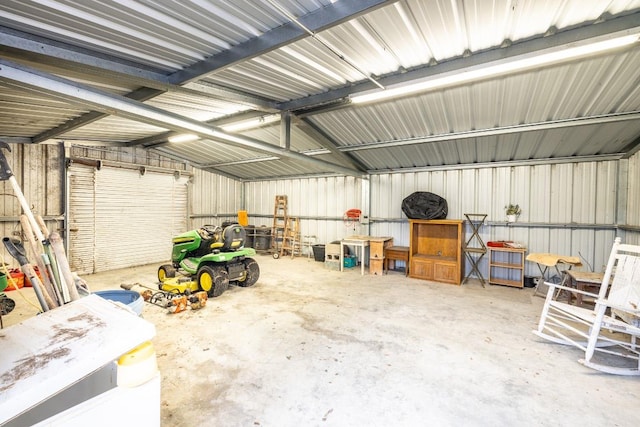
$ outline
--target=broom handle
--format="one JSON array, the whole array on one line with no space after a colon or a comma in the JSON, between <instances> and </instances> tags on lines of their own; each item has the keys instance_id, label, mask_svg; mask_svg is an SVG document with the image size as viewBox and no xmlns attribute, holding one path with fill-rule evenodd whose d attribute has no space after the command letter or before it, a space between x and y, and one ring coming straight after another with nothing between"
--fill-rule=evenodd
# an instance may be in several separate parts
<instances>
[{"instance_id":1,"label":"broom handle","mask_svg":"<svg viewBox=\"0 0 640 427\"><path fill-rule=\"evenodd\" d=\"M50 265L48 265L40 254L42 253L34 234L31 226L26 215L21 215L20 220L23 229L31 245L32 251L36 258L36 262L41 273L43 285L46 292L53 301L49 304L50 308L55 308L61 305L63 301L57 289L52 283L50 278L54 278L50 269Z\"/></svg>"}]
</instances>

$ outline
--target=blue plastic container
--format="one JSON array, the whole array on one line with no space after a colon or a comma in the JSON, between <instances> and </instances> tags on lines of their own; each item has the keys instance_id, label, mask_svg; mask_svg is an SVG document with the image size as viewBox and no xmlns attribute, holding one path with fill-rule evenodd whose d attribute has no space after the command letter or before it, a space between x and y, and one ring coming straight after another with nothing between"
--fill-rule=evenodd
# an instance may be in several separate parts
<instances>
[{"instance_id":1,"label":"blue plastic container","mask_svg":"<svg viewBox=\"0 0 640 427\"><path fill-rule=\"evenodd\" d=\"M356 256L352 255L344 255L343 258L343 263L345 268L352 268L356 266L357 260Z\"/></svg>"},{"instance_id":2,"label":"blue plastic container","mask_svg":"<svg viewBox=\"0 0 640 427\"><path fill-rule=\"evenodd\" d=\"M94 292L94 294L98 295L103 298L109 300L119 302L127 306L135 312L139 316L141 316L144 305L144 301L142 297L138 292L127 290L104 290Z\"/></svg>"}]
</instances>

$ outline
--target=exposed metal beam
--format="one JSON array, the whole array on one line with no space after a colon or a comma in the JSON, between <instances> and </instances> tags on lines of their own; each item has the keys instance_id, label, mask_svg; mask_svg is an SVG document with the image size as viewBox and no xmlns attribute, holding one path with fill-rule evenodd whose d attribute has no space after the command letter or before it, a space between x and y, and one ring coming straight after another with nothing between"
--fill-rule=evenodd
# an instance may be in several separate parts
<instances>
[{"instance_id":1,"label":"exposed metal beam","mask_svg":"<svg viewBox=\"0 0 640 427\"><path fill-rule=\"evenodd\" d=\"M469 56L452 59L433 65L422 66L408 70L403 70L379 77L377 81L386 87L462 70L471 67L477 66L533 53L547 49L561 47L573 43L616 33L635 31L640 30L640 11L632 14L590 25L567 30L545 37L541 36L513 44L507 47L490 49L486 51L474 53ZM298 116L310 115L305 109L314 108L313 114L323 112L323 105L330 109L343 108L349 104L345 102L337 105L333 103L347 98L351 95L377 89L375 85L366 79L355 84L294 100L283 102L277 105L280 110L289 110Z\"/></svg>"},{"instance_id":2,"label":"exposed metal beam","mask_svg":"<svg viewBox=\"0 0 640 427\"><path fill-rule=\"evenodd\" d=\"M86 106L111 115L115 115L177 131L194 133L204 138L211 138L222 143L243 148L275 155L316 165L346 175L361 176L362 172L317 159L260 141L253 139L228 133L219 128L176 114L121 96L112 94L78 83L24 66L0 59L0 79L6 79L13 82L17 82L40 92L44 92L73 103Z\"/></svg>"},{"instance_id":3,"label":"exposed metal beam","mask_svg":"<svg viewBox=\"0 0 640 427\"><path fill-rule=\"evenodd\" d=\"M614 154L552 158L546 158L493 162L473 163L450 165L424 166L418 167L394 168L373 170L367 171L371 175L377 175L393 173L408 173L457 170L472 170L486 168L511 167L541 165L579 163L592 162L615 161L622 159L622 153Z\"/></svg>"},{"instance_id":4,"label":"exposed metal beam","mask_svg":"<svg viewBox=\"0 0 640 427\"><path fill-rule=\"evenodd\" d=\"M333 154L339 157L349 164L361 170L366 170L366 166L352 155L343 152L338 149L338 143L329 136L324 130L320 128L308 119L301 119L299 122L298 128L316 141L323 147Z\"/></svg>"},{"instance_id":5,"label":"exposed metal beam","mask_svg":"<svg viewBox=\"0 0 640 427\"><path fill-rule=\"evenodd\" d=\"M281 112L280 129L280 146L287 149L291 149L291 124L292 124L290 112Z\"/></svg>"},{"instance_id":6,"label":"exposed metal beam","mask_svg":"<svg viewBox=\"0 0 640 427\"><path fill-rule=\"evenodd\" d=\"M202 170L209 170L219 175L224 176L233 180L242 180L242 178L217 169L214 167L193 162L189 161L185 161L185 159L179 158L173 153L167 151L161 147L156 148L154 147L149 150L154 151L161 155L165 157L184 162L191 166L195 167Z\"/></svg>"},{"instance_id":7,"label":"exposed metal beam","mask_svg":"<svg viewBox=\"0 0 640 427\"><path fill-rule=\"evenodd\" d=\"M187 88L169 82L169 76L161 71L153 70L131 62L100 53L0 26L0 52L5 52L10 58L19 59L24 58L61 68L73 70L80 68L90 74L111 76L126 80L143 87L157 89L156 96L165 92L171 92L189 95L210 96L223 100L240 104L255 109L270 112L275 112L275 102L227 88L208 83L190 83Z\"/></svg>"},{"instance_id":8,"label":"exposed metal beam","mask_svg":"<svg viewBox=\"0 0 640 427\"><path fill-rule=\"evenodd\" d=\"M170 76L170 82L177 84L183 84L201 78L206 75L223 69L238 63L269 52L286 45L308 37L308 33L295 22L288 22L261 35L238 45L177 72ZM394 3L399 0L360 0L356 1L339 1L316 10L298 18L298 22L302 24L311 31L316 32L322 31L377 9Z\"/></svg>"},{"instance_id":9,"label":"exposed metal beam","mask_svg":"<svg viewBox=\"0 0 640 427\"><path fill-rule=\"evenodd\" d=\"M46 64L57 65L62 61L111 73L115 73L133 78L137 78L146 81L169 84L168 76L163 72L128 61L86 49L5 27L0 25L0 51L20 53L23 57L28 53L38 58L38 61Z\"/></svg>"},{"instance_id":10,"label":"exposed metal beam","mask_svg":"<svg viewBox=\"0 0 640 427\"><path fill-rule=\"evenodd\" d=\"M360 144L356 146L340 147L339 149L344 152L352 152L366 150L430 143L490 136L545 130L590 125L633 120L640 120L640 111L626 112L576 118L533 123L473 130L467 131L447 133L399 140L376 142Z\"/></svg>"},{"instance_id":11,"label":"exposed metal beam","mask_svg":"<svg viewBox=\"0 0 640 427\"><path fill-rule=\"evenodd\" d=\"M640 136L626 146L623 150L626 154L622 158L627 159L631 157L635 154L640 151Z\"/></svg>"},{"instance_id":12,"label":"exposed metal beam","mask_svg":"<svg viewBox=\"0 0 640 427\"><path fill-rule=\"evenodd\" d=\"M214 126L221 126L239 121L247 120L262 116L265 114L261 111L254 111L252 110L231 115L220 118L207 121L205 123ZM169 131L137 139L137 140L130 141L128 145L132 146L136 145L140 145L145 147L161 145L167 143L169 137L177 135L179 132Z\"/></svg>"},{"instance_id":13,"label":"exposed metal beam","mask_svg":"<svg viewBox=\"0 0 640 427\"><path fill-rule=\"evenodd\" d=\"M74 119L69 120L56 127L40 133L32 138L32 143L39 143L56 137L62 134L91 123L109 115L98 111L90 111L90 112ZM138 101L144 101L157 96L158 92L157 90L150 88L141 88L124 96L128 98Z\"/></svg>"},{"instance_id":14,"label":"exposed metal beam","mask_svg":"<svg viewBox=\"0 0 640 427\"><path fill-rule=\"evenodd\" d=\"M88 52L53 42L45 44L41 38L29 37L17 37L17 32L4 32L2 39L7 35L7 46L35 52L49 51L53 58L59 55L66 60L85 62L87 66L92 66L158 82L167 82L174 85L183 85L198 79L205 75L247 59L263 54L308 36L295 23L291 22L267 32L261 36L250 40L222 53L195 64L169 76L163 76L150 70L143 71L134 66L115 61L108 60L103 56L93 55ZM393 3L398 0L360 0L356 2L341 1L300 17L299 21L316 31L320 31L342 23L383 6ZM39 142L78 128L107 116L106 114L98 114L92 112L86 114L60 126L37 135L33 140ZM156 93L146 99L150 99L163 93L166 89L157 89ZM130 97L140 100L134 92ZM273 105L269 104L265 108L272 110ZM258 103L256 109L261 109Z\"/></svg>"}]
</instances>

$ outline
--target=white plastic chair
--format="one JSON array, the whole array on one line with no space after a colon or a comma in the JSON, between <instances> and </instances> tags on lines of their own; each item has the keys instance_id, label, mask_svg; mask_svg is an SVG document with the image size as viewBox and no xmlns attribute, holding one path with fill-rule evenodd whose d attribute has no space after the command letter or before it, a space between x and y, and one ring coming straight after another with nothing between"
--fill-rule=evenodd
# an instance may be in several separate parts
<instances>
[{"instance_id":1,"label":"white plastic chair","mask_svg":"<svg viewBox=\"0 0 640 427\"><path fill-rule=\"evenodd\" d=\"M600 290L597 294L547 282L548 289L537 330L533 331L536 335L556 343L576 346L585 352L585 357L579 361L586 366L607 373L622 375L640 375L640 352L635 340L640 334L640 246L622 244L620 238L616 238L609 258ZM594 309L575 306L563 301L554 300L553 296L559 290L566 290L596 299ZM630 366L629 360L633 361L634 366Z\"/></svg>"}]
</instances>

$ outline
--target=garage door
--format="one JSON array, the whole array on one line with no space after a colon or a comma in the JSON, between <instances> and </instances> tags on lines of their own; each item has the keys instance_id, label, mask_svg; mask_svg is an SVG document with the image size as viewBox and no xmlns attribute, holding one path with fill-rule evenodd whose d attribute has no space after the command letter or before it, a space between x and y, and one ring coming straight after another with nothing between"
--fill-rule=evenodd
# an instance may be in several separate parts
<instances>
[{"instance_id":1,"label":"garage door","mask_svg":"<svg viewBox=\"0 0 640 427\"><path fill-rule=\"evenodd\" d=\"M68 171L69 195L69 257L72 270L85 274L153 263L161 263L169 260L171 251L171 238L177 234L187 230L187 177L166 173L148 171L142 174L137 170L105 166L98 168L72 163Z\"/></svg>"}]
</instances>

